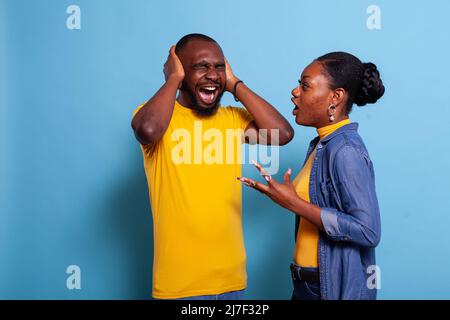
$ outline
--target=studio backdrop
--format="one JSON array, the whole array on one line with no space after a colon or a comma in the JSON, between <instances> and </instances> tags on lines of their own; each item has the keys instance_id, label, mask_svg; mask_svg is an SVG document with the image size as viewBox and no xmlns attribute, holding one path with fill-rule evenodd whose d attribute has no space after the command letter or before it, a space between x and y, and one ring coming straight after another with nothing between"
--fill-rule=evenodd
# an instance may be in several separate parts
<instances>
[{"instance_id":1,"label":"studio backdrop","mask_svg":"<svg viewBox=\"0 0 450 320\"><path fill-rule=\"evenodd\" d=\"M381 273L379 299L450 299L450 231L450 155L449 94L450 46L448 41L450 2L445 0L423 1L351 0L281 0L178 1L120 0L0 0L0 299L151 299L153 239L151 211L141 152L131 127L132 112L141 103L153 95L164 81L162 70L170 46L186 33L205 33L219 42L236 75L280 110L295 128L295 138L287 145L279 148L280 166L277 180L290 167L295 173L301 168L309 141L316 135L316 130L297 126L292 116L291 90L296 86L301 72L314 58L331 51L346 51L378 65L387 92L377 104L355 109L349 118L360 125L360 132L373 160L382 221L381 243L377 248L377 265ZM294 246L294 216L253 190L243 188L243 223L247 258L248 286L246 297L250 299L289 299L291 292L289 268ZM259 178L253 167L246 162L243 167L244 176ZM238 105L229 93L222 98L222 105Z\"/></svg>"}]
</instances>

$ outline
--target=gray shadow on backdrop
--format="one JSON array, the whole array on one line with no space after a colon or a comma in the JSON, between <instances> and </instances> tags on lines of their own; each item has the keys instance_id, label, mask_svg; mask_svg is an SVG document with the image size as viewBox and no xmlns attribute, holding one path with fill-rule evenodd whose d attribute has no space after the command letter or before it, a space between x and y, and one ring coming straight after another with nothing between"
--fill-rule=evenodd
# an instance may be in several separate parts
<instances>
[{"instance_id":1,"label":"gray shadow on backdrop","mask_svg":"<svg viewBox=\"0 0 450 320\"><path fill-rule=\"evenodd\" d=\"M130 158L123 170L126 170L125 179L119 183L113 188L113 192L108 200L106 209L107 215L108 226L116 236L117 241L116 245L121 248L122 257L127 259L127 267L124 281L125 285L125 297L120 297L120 299L151 299L153 255L153 226L146 179L142 160L142 156L138 142L131 138L123 151L127 158ZM132 136L132 131L130 127L130 136Z\"/></svg>"}]
</instances>

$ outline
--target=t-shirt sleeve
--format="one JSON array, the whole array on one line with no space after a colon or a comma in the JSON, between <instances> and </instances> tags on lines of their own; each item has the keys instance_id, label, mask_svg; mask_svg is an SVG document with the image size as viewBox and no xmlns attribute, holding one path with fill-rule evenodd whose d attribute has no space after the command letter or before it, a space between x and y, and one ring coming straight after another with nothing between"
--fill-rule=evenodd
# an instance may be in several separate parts
<instances>
[{"instance_id":1,"label":"t-shirt sleeve","mask_svg":"<svg viewBox=\"0 0 450 320\"><path fill-rule=\"evenodd\" d=\"M232 107L233 112L236 120L237 122L237 128L245 130L249 123L254 120L253 116L244 108L240 107Z\"/></svg>"}]
</instances>

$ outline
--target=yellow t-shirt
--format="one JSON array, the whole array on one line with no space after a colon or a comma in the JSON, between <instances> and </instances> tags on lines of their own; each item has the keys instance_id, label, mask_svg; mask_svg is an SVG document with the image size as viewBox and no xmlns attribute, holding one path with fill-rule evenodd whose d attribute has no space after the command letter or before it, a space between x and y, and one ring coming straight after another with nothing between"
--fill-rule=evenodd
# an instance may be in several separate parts
<instances>
[{"instance_id":1,"label":"yellow t-shirt","mask_svg":"<svg viewBox=\"0 0 450 320\"><path fill-rule=\"evenodd\" d=\"M241 166L242 134L253 117L244 109L236 107L220 107L214 116L207 118L200 118L191 110L176 102L171 120L167 129L161 140L153 145L141 145L152 210L154 235L153 298L170 299L201 295L209 295L244 289L247 281L246 268L246 257L243 238L241 200L241 184L236 178L241 176ZM134 111L133 116L139 111L142 105Z\"/></svg>"},{"instance_id":2,"label":"yellow t-shirt","mask_svg":"<svg viewBox=\"0 0 450 320\"><path fill-rule=\"evenodd\" d=\"M300 223L296 239L296 245L294 251L294 262L298 265L304 267L309 267L318 268L318 247L319 235L317 227L305 219L300 219ZM299 197L308 202L310 202L309 191L310 175L316 150L314 149L301 170L294 180L293 183ZM339 128L350 123L350 119L346 119L334 124L317 129L317 131L321 140Z\"/></svg>"}]
</instances>

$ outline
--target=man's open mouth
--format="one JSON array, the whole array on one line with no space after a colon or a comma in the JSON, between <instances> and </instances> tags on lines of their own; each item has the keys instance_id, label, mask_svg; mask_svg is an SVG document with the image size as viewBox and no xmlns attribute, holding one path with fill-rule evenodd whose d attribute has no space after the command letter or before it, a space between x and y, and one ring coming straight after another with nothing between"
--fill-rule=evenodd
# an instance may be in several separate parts
<instances>
[{"instance_id":1,"label":"man's open mouth","mask_svg":"<svg viewBox=\"0 0 450 320\"><path fill-rule=\"evenodd\" d=\"M207 86L202 86L198 88L197 92L199 97L203 104L208 105L212 105L215 103L220 92L220 87L216 85L205 85Z\"/></svg>"}]
</instances>

